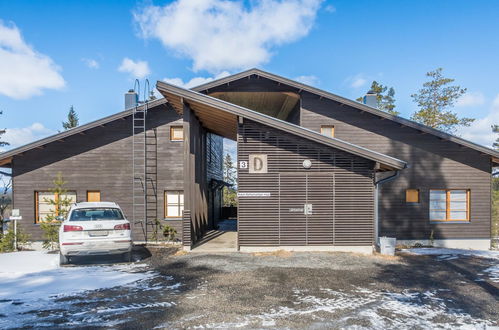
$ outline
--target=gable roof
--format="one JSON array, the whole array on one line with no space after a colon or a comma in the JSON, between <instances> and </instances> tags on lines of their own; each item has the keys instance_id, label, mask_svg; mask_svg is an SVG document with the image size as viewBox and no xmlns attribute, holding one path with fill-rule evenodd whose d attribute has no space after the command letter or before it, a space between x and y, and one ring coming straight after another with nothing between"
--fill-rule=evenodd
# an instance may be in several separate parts
<instances>
[{"instance_id":1,"label":"gable roof","mask_svg":"<svg viewBox=\"0 0 499 330\"><path fill-rule=\"evenodd\" d=\"M329 99L365 112L373 114L381 118L391 120L405 126L410 127L424 133L431 134L445 140L453 142L491 156L494 163L499 163L499 151L494 150L462 138L427 126L405 118L391 114L369 106L340 96L293 80L258 69L254 68L236 74L219 79L194 87L192 90L199 92L208 91L212 88L217 87L244 78L250 77L254 75L260 77L266 78L275 82L295 88L299 93L305 91L327 99Z\"/></svg>"},{"instance_id":2,"label":"gable roof","mask_svg":"<svg viewBox=\"0 0 499 330\"><path fill-rule=\"evenodd\" d=\"M206 120L205 125L210 125L209 129L220 135L231 135L226 126L234 125L237 130L237 117L240 117L264 124L321 144L341 150L379 163L391 169L402 169L407 167L407 163L399 159L335 138L328 137L311 130L237 105L191 90L186 89L170 84L164 82L158 81L156 87L175 109L178 113L183 114L183 109L185 102L197 114L201 121Z\"/></svg>"},{"instance_id":3,"label":"gable roof","mask_svg":"<svg viewBox=\"0 0 499 330\"><path fill-rule=\"evenodd\" d=\"M30 150L36 148L40 147L49 143L57 141L93 128L104 125L115 120L132 115L135 107L133 107L128 109L86 124L58 133L19 147L0 153L0 167L5 166L11 162L11 158L14 156ZM160 99L154 100L147 103L147 108L152 108L167 103L166 99L162 98ZM146 105L142 104L137 109L143 110Z\"/></svg>"}]
</instances>

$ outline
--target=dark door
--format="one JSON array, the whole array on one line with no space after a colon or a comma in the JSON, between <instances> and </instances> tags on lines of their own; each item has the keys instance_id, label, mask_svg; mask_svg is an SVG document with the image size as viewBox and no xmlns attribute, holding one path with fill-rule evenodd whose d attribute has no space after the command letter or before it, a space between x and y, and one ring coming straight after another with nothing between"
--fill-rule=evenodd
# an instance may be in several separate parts
<instances>
[{"instance_id":1,"label":"dark door","mask_svg":"<svg viewBox=\"0 0 499 330\"><path fill-rule=\"evenodd\" d=\"M280 174L279 211L279 235L280 245L331 245L334 241L334 204L333 202L334 178L332 173L302 173L298 174Z\"/></svg>"}]
</instances>

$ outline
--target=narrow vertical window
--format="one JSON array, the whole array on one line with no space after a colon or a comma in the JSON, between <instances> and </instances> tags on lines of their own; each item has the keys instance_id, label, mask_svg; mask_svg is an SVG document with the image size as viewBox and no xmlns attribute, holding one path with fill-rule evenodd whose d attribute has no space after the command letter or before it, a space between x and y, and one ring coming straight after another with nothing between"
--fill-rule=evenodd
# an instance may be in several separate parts
<instances>
[{"instance_id":1,"label":"narrow vertical window","mask_svg":"<svg viewBox=\"0 0 499 330\"><path fill-rule=\"evenodd\" d=\"M183 191L165 191L165 218L174 217L181 217L184 207L184 196Z\"/></svg>"},{"instance_id":2,"label":"narrow vertical window","mask_svg":"<svg viewBox=\"0 0 499 330\"><path fill-rule=\"evenodd\" d=\"M170 140L173 141L183 141L184 139L183 126L171 126L170 129Z\"/></svg>"},{"instance_id":3,"label":"narrow vertical window","mask_svg":"<svg viewBox=\"0 0 499 330\"><path fill-rule=\"evenodd\" d=\"M329 137L334 138L334 126L332 125L322 125L321 128L321 134L322 134Z\"/></svg>"},{"instance_id":4,"label":"narrow vertical window","mask_svg":"<svg viewBox=\"0 0 499 330\"><path fill-rule=\"evenodd\" d=\"M469 208L470 190L430 190L430 221L470 221Z\"/></svg>"}]
</instances>

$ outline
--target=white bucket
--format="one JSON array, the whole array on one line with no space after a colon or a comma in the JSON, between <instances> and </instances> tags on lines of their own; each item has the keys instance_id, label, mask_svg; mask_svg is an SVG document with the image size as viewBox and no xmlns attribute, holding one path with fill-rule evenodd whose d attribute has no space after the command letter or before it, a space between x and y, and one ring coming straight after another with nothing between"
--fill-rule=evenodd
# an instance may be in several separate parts
<instances>
[{"instance_id":1,"label":"white bucket","mask_svg":"<svg viewBox=\"0 0 499 330\"><path fill-rule=\"evenodd\" d=\"M386 255L395 255L396 238L388 237L380 237L380 253Z\"/></svg>"}]
</instances>

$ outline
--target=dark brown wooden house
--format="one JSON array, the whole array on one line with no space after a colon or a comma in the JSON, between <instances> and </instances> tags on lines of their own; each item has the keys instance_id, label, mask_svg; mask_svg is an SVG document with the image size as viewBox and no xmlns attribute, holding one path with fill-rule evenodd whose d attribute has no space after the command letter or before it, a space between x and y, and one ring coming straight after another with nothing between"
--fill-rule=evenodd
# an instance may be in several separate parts
<instances>
[{"instance_id":1,"label":"dark brown wooden house","mask_svg":"<svg viewBox=\"0 0 499 330\"><path fill-rule=\"evenodd\" d=\"M281 249L371 251L379 236L397 237L398 241L427 243L431 238L436 245L471 248L488 248L490 244L491 206L491 169L499 160L499 152L312 87L256 69L253 69L188 90L161 82L156 84L163 98L1 154L0 165L12 168L14 207L20 209L24 219L22 225L36 240L41 238L38 225L47 210L43 200L56 173L61 172L66 180L69 193L76 201L97 200L116 201L134 223L134 239L140 241L148 237L152 220L158 219L177 228L179 238L188 250L220 219L220 189L222 185L222 136L238 142L238 248L243 251Z\"/></svg>"}]
</instances>

